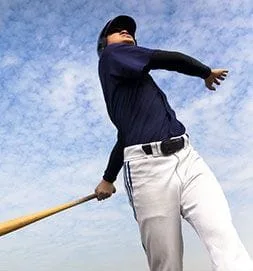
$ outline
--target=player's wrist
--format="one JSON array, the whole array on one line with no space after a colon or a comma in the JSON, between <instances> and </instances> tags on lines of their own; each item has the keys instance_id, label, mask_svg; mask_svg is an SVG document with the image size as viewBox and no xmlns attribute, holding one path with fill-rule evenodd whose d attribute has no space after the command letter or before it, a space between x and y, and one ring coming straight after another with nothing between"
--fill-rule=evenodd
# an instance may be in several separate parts
<instances>
[{"instance_id":1,"label":"player's wrist","mask_svg":"<svg viewBox=\"0 0 253 271\"><path fill-rule=\"evenodd\" d=\"M104 175L102 180L109 183L113 183L116 179L116 178L111 176L107 174Z\"/></svg>"}]
</instances>

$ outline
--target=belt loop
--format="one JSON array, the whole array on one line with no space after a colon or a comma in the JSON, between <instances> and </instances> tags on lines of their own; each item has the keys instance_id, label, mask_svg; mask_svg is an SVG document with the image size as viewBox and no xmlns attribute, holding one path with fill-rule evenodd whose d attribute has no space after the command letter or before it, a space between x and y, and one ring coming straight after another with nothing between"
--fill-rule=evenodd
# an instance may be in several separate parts
<instances>
[{"instance_id":1,"label":"belt loop","mask_svg":"<svg viewBox=\"0 0 253 271\"><path fill-rule=\"evenodd\" d=\"M151 144L143 144L142 147L143 151L148 155L153 154L153 153L152 149Z\"/></svg>"},{"instance_id":2,"label":"belt loop","mask_svg":"<svg viewBox=\"0 0 253 271\"><path fill-rule=\"evenodd\" d=\"M160 146L160 142L154 142L150 143L150 144L152 151L152 155L153 157L157 157L161 155Z\"/></svg>"},{"instance_id":3,"label":"belt loop","mask_svg":"<svg viewBox=\"0 0 253 271\"><path fill-rule=\"evenodd\" d=\"M156 156L158 156L162 155L161 149L160 145L161 147L161 142L159 141L158 143L157 141L155 145L154 145L156 152Z\"/></svg>"}]
</instances>

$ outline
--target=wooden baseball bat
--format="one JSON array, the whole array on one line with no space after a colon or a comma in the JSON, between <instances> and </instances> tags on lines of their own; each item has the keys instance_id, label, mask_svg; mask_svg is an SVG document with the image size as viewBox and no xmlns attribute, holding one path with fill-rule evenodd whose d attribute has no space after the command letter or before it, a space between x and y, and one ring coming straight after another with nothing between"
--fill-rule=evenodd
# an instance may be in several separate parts
<instances>
[{"instance_id":1,"label":"wooden baseball bat","mask_svg":"<svg viewBox=\"0 0 253 271\"><path fill-rule=\"evenodd\" d=\"M9 220L0 224L0 236L1 236L19 229L23 227L33 223L37 221L67 209L73 207L82 203L93 199L97 197L96 194L91 194L87 196L74 201L70 202L48 209L34 213L30 215L23 216L18 218Z\"/></svg>"}]
</instances>

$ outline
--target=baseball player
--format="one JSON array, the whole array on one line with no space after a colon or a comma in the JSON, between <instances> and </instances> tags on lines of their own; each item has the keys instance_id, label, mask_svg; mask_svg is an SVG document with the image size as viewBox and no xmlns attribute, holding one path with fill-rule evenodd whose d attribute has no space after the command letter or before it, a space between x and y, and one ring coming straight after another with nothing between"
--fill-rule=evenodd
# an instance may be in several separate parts
<instances>
[{"instance_id":1,"label":"baseball player","mask_svg":"<svg viewBox=\"0 0 253 271\"><path fill-rule=\"evenodd\" d=\"M116 191L113 183L123 165L125 187L140 231L142 243L146 253L149 265L151 271L183 271L183 245L181 229L181 216L189 222L204 243L210 255L213 270L220 271L253 271L253 264L240 239L232 223L228 203L220 186L212 172L199 155L192 147L184 125L177 118L175 112L168 103L166 96L150 76L149 71L156 69L163 69L201 78L209 90L215 90L215 84L219 85L226 78L228 71L224 69L211 69L197 60L184 54L177 52L150 49L138 46L135 38L136 24L132 17L121 15L109 21L99 35L97 50L99 57L99 75L109 116L118 131L117 141L112 151L102 180L95 189L98 200L102 200L111 196Z\"/></svg>"}]
</instances>

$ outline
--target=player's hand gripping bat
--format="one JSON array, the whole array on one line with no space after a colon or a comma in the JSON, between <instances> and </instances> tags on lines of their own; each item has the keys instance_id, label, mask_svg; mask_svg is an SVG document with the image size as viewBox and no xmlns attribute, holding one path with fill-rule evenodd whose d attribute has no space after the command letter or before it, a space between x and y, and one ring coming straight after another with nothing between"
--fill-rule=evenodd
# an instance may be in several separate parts
<instances>
[{"instance_id":1,"label":"player's hand gripping bat","mask_svg":"<svg viewBox=\"0 0 253 271\"><path fill-rule=\"evenodd\" d=\"M11 232L19 229L25 226L52 215L67 209L73 207L82 203L93 199L97 197L96 194L91 194L87 196L74 201L63 204L55 207L38 212L7 221L2 223L0 223L0 236L4 235Z\"/></svg>"}]
</instances>

